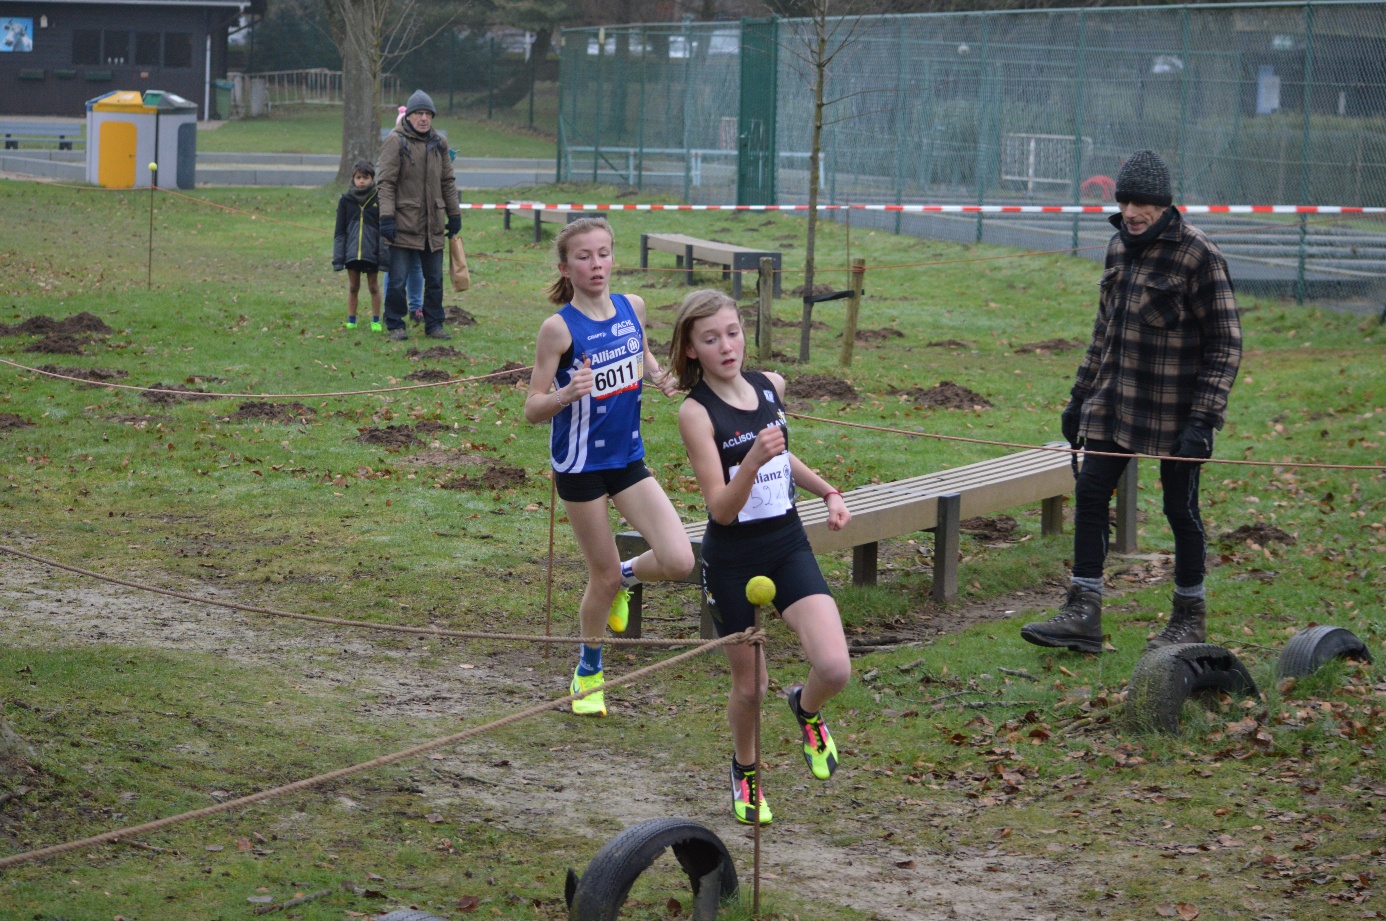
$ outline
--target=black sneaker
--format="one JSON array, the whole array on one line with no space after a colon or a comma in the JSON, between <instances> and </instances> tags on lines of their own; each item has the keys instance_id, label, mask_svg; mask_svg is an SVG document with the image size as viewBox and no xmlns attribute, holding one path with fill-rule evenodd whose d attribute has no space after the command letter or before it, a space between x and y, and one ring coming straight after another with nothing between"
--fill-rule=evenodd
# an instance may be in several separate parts
<instances>
[{"instance_id":1,"label":"black sneaker","mask_svg":"<svg viewBox=\"0 0 1386 921\"><path fill-rule=\"evenodd\" d=\"M1077 652L1099 654L1103 653L1103 633L1101 623L1102 594L1087 590L1077 585L1070 585L1065 601L1059 613L1046 621L1029 623L1021 628L1021 638L1038 646L1066 648Z\"/></svg>"},{"instance_id":2,"label":"black sneaker","mask_svg":"<svg viewBox=\"0 0 1386 921\"><path fill-rule=\"evenodd\" d=\"M427 338L438 340L451 340L452 336L444 331L443 327L434 327L424 332Z\"/></svg>"}]
</instances>

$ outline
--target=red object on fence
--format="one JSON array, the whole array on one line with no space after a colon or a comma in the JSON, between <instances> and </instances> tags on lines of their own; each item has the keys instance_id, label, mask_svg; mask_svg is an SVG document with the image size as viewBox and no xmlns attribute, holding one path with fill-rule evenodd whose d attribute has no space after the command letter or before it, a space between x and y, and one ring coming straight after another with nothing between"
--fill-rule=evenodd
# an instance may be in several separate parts
<instances>
[{"instance_id":1,"label":"red object on fence","mask_svg":"<svg viewBox=\"0 0 1386 921\"><path fill-rule=\"evenodd\" d=\"M1085 179L1080 186L1080 194L1085 197L1092 196L1104 201L1113 200L1115 188L1115 181L1108 176L1098 174Z\"/></svg>"}]
</instances>

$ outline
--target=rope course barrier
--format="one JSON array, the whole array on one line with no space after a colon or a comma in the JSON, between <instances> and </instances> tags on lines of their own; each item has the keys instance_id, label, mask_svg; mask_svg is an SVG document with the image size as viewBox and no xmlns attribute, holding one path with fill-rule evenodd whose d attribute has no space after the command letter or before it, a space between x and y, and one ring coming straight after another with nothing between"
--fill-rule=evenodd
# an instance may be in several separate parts
<instances>
[{"instance_id":1,"label":"rope course barrier","mask_svg":"<svg viewBox=\"0 0 1386 921\"><path fill-rule=\"evenodd\" d=\"M612 645L639 646L686 646L700 641L684 639L560 637L537 635L459 631L436 627L415 627L367 622L288 612L171 590L110 576L0 544L0 552L65 571L113 584L192 602L257 614L333 626L441 638L569 644L588 642L602 642Z\"/></svg>"},{"instance_id":2,"label":"rope course barrier","mask_svg":"<svg viewBox=\"0 0 1386 921\"><path fill-rule=\"evenodd\" d=\"M649 675L720 647L745 644L759 645L765 641L764 633L753 627L743 632L701 643L696 647L620 677L608 679L602 687L545 702L477 727L426 742L367 761L210 806L134 826L6 857L0 858L0 869L49 858L84 848L144 835L179 823L207 817L262 802L272 798L322 785L436 750L563 706L597 691L632 684Z\"/></svg>"}]
</instances>

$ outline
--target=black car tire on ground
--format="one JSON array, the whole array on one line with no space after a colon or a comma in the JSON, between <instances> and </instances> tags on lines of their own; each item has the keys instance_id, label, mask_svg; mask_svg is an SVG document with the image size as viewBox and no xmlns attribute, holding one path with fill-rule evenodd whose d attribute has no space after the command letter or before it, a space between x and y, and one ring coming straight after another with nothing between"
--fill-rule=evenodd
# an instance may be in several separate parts
<instances>
[{"instance_id":1,"label":"black car tire on ground","mask_svg":"<svg viewBox=\"0 0 1386 921\"><path fill-rule=\"evenodd\" d=\"M724 844L712 831L691 820L676 818L659 818L644 821L625 829L596 853L580 880L570 868L565 893L571 921L616 921L634 882L667 848L672 848L676 859L688 876L694 894L691 921L714 921L721 901L735 895L738 885L734 863Z\"/></svg>"},{"instance_id":2,"label":"black car tire on ground","mask_svg":"<svg viewBox=\"0 0 1386 921\"><path fill-rule=\"evenodd\" d=\"M1345 658L1370 663L1372 658L1367 646L1348 629L1326 625L1319 625L1307 629L1292 637L1280 654L1277 666L1277 678L1305 677L1333 659Z\"/></svg>"},{"instance_id":3,"label":"black car tire on ground","mask_svg":"<svg viewBox=\"0 0 1386 921\"><path fill-rule=\"evenodd\" d=\"M1147 653L1138 661L1129 684L1125 708L1125 720L1128 728L1141 732L1155 731L1177 733L1181 723L1180 714L1187 699L1194 694L1224 692L1233 695L1260 696L1254 681L1244 665L1227 649L1211 644L1198 643L1167 646Z\"/></svg>"}]
</instances>

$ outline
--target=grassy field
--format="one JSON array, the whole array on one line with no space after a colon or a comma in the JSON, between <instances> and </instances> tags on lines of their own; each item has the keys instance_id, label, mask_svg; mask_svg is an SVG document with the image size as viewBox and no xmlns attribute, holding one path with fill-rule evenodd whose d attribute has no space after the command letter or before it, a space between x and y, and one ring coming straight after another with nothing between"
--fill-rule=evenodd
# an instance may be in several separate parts
<instances>
[{"instance_id":1,"label":"grassy field","mask_svg":"<svg viewBox=\"0 0 1386 921\"><path fill-rule=\"evenodd\" d=\"M342 116L339 106L279 106L267 117L224 122L214 129L199 131L197 138L198 149L205 152L240 153L340 154L342 146ZM435 128L448 136L450 145L463 157L553 158L555 154L554 138L526 128L525 113L500 113L498 118L486 119L484 106L479 113L472 110L454 115L442 114L434 123ZM395 112L381 114L381 128L394 127Z\"/></svg>"},{"instance_id":2,"label":"grassy field","mask_svg":"<svg viewBox=\"0 0 1386 921\"><path fill-rule=\"evenodd\" d=\"M1325 919L1379 914L1386 669L1338 663L1295 685L1274 680L1275 657L1291 635L1316 622L1348 627L1380 655L1385 639L1386 475L1295 467L1294 462L1379 465L1386 431L1386 370L1378 321L1245 297L1246 355L1216 456L1275 464L1204 468L1205 521L1212 539L1210 639L1237 651L1265 697L1189 705L1180 736L1134 736L1121 723L1124 689L1146 639L1168 611L1170 539L1152 466L1142 466L1140 555L1111 558L1107 628L1114 651L1096 658L1040 650L1019 640L1019 624L1046 615L1061 596L1070 538L1041 536L1037 506L964 537L959 600L931 601L931 538L923 533L882 545L880 586L850 586L850 554L821 557L858 651L852 684L828 709L844 765L827 785L807 777L783 703L770 699L765 714L766 789L777 818L762 836L764 918L927 919L954 917ZM584 569L559 509L550 571L546 429L524 423L520 389L487 381L348 396L530 364L552 255L491 213L463 218L475 288L444 300L470 317L452 324L454 352L421 356L377 333L343 330L345 278L329 269L336 189L213 189L152 199L148 195L0 181L0 230L3 324L93 315L109 327L62 355L35 351L42 333L1 336L0 543L135 583L276 610L389 625L544 634L552 572L552 631L571 635ZM572 649L394 634L280 619L142 592L0 554L0 693L5 721L30 744L0 773L0 857L212 805L474 727L565 693ZM307 894L288 917L338 920L414 905L447 918L564 919L563 879L623 827L645 818L683 815L713 828L731 848L749 901L752 841L728 815L724 665L714 652L607 695L612 716L599 722L551 712L433 753L245 809L6 870L0 881L0 917L168 919L233 918ZM792 389L822 375L849 382L857 399L791 398L794 412L903 430L1029 444L1051 440L1091 323L1099 267L1086 260L935 243L826 224L819 247L820 280L835 285L853 255L869 265L854 365L837 367L844 301L819 305L809 364L776 358ZM795 451L842 489L988 458L1006 449L795 420ZM633 265L639 232L675 230L783 250L787 268L802 259L803 223L786 215L615 213L618 258ZM650 463L688 520L703 514L673 420L677 402L650 394L645 409ZM652 340L668 343L672 306L686 291L669 258L617 281L649 302ZM647 635L696 637L698 599L689 585L652 585L647 592ZM686 917L687 889L666 857L636 890L626 918ZM115 383L237 394L191 402L46 378L13 365L96 372ZM804 668L782 622L769 623L772 690L802 679ZM917 396L945 380L975 392L990 408L937 409ZM659 647L607 647L613 677L670 657ZM544 189L542 196L613 202L617 189ZM798 329L774 327L775 350L796 353ZM786 297L776 316L798 318L798 301Z\"/></svg>"}]
</instances>

